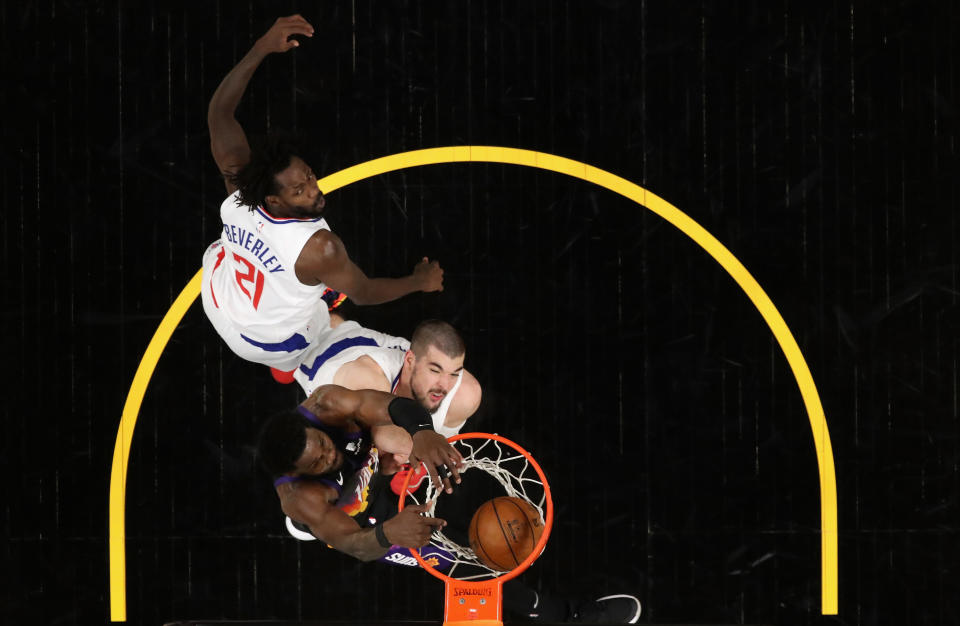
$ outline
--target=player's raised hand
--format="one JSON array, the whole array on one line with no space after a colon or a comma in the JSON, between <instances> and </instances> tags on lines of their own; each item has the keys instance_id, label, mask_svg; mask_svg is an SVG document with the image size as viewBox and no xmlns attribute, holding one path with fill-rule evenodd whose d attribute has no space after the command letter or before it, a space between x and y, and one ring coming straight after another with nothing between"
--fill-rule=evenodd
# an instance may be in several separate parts
<instances>
[{"instance_id":1,"label":"player's raised hand","mask_svg":"<svg viewBox=\"0 0 960 626\"><path fill-rule=\"evenodd\" d=\"M410 462L414 467L421 462L425 464L435 488L444 490L448 493L452 493L451 477L455 483L459 484L461 480L458 469L463 461L462 455L440 434L432 430L421 430L413 435L413 449L410 455Z\"/></svg>"},{"instance_id":2,"label":"player's raised hand","mask_svg":"<svg viewBox=\"0 0 960 626\"><path fill-rule=\"evenodd\" d=\"M440 266L438 261L429 261L427 257L423 257L421 261L414 268L413 275L420 286L420 291L426 292L443 291L443 270Z\"/></svg>"},{"instance_id":3,"label":"player's raised hand","mask_svg":"<svg viewBox=\"0 0 960 626\"><path fill-rule=\"evenodd\" d=\"M255 46L261 50L264 54L284 52L299 46L299 41L289 38L294 35L301 35L312 38L315 29L299 13L291 16L278 18L268 31L256 42Z\"/></svg>"},{"instance_id":4,"label":"player's raised hand","mask_svg":"<svg viewBox=\"0 0 960 626\"><path fill-rule=\"evenodd\" d=\"M424 504L407 506L394 517L383 523L383 531L388 540L393 544L408 548L419 548L428 544L433 531L447 525L443 519L430 517L425 515L430 505Z\"/></svg>"}]
</instances>

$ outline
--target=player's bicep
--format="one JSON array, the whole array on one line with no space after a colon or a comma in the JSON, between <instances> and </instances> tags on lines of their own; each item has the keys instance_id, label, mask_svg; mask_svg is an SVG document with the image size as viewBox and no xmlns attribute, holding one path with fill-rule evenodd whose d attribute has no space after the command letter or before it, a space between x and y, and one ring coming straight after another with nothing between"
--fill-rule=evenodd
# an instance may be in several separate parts
<instances>
[{"instance_id":1,"label":"player's bicep","mask_svg":"<svg viewBox=\"0 0 960 626\"><path fill-rule=\"evenodd\" d=\"M233 176L249 163L251 151L244 132L238 122L233 118L222 119L213 116L208 118L211 140L211 152L219 170L223 176L228 193L233 193L237 187L230 181Z\"/></svg>"},{"instance_id":2,"label":"player's bicep","mask_svg":"<svg viewBox=\"0 0 960 626\"><path fill-rule=\"evenodd\" d=\"M289 511L285 511L291 518L307 525L314 536L335 548L351 554L353 537L362 530L355 520L334 505L338 493L330 487L323 485L301 486L296 503Z\"/></svg>"}]
</instances>

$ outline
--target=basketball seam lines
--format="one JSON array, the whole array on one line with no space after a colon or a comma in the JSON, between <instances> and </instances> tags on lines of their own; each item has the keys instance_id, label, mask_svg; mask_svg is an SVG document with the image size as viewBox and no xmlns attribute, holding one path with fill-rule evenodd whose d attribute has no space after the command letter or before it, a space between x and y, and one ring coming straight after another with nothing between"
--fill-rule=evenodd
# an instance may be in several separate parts
<instances>
[{"instance_id":1,"label":"basketball seam lines","mask_svg":"<svg viewBox=\"0 0 960 626\"><path fill-rule=\"evenodd\" d=\"M507 546L514 561L514 567L518 566L520 562L517 558L511 541L504 529L504 525L499 512L496 501L501 498L496 498L494 501L493 508L499 525ZM520 509L512 501L508 500L506 502L515 508ZM525 517L524 511L520 511L521 516Z\"/></svg>"}]
</instances>

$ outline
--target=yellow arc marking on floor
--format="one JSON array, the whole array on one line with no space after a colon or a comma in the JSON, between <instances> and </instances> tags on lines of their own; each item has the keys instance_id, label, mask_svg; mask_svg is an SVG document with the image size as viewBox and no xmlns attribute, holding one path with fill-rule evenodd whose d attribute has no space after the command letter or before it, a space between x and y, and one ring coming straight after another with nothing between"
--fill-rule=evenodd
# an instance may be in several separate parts
<instances>
[{"instance_id":1,"label":"yellow arc marking on floor","mask_svg":"<svg viewBox=\"0 0 960 626\"><path fill-rule=\"evenodd\" d=\"M838 611L838 522L835 468L830 437L822 405L811 374L800 349L782 316L757 282L735 256L703 227L677 208L644 188L611 173L574 160L545 153L513 148L486 146L453 146L412 151L379 158L344 169L318 181L318 186L327 194L360 180L396 170L427 165L462 162L489 162L527 166L564 174L596 184L625 197L656 213L686 234L716 260L742 288L768 325L782 349L797 382L807 413L814 441L819 471L821 522L821 610L823 615L836 615ZM198 271L170 307L147 348L135 375L122 414L116 440L111 475L109 501L109 546L111 621L126 621L125 538L125 492L127 465L132 437L140 407L153 371L172 333L200 292L201 271Z\"/></svg>"}]
</instances>

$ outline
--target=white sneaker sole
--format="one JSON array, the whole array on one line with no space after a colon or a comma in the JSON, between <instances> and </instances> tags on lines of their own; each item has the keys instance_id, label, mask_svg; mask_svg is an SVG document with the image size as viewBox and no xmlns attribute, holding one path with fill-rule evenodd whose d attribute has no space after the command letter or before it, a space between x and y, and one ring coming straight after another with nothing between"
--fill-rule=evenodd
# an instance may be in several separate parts
<instances>
[{"instance_id":1,"label":"white sneaker sole","mask_svg":"<svg viewBox=\"0 0 960 626\"><path fill-rule=\"evenodd\" d=\"M317 539L314 536L298 529L294 526L292 520L286 516L285 521L286 528L290 534L295 538L302 541L312 541Z\"/></svg>"},{"instance_id":2,"label":"white sneaker sole","mask_svg":"<svg viewBox=\"0 0 960 626\"><path fill-rule=\"evenodd\" d=\"M637 623L642 611L642 607L640 601L634 596L626 594L615 594L598 598L595 602L602 602L608 600L622 598L632 600L636 605L636 611L630 620L626 622L630 624Z\"/></svg>"}]
</instances>

